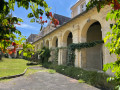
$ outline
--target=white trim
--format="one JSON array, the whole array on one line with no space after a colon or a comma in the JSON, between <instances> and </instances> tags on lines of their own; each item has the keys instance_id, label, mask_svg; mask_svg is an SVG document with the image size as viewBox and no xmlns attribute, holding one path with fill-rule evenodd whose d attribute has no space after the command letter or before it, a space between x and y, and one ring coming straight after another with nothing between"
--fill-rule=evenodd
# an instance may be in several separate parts
<instances>
[{"instance_id":1,"label":"white trim","mask_svg":"<svg viewBox=\"0 0 120 90\"><path fill-rule=\"evenodd\" d=\"M78 5L78 14L80 14L80 5Z\"/></svg>"}]
</instances>

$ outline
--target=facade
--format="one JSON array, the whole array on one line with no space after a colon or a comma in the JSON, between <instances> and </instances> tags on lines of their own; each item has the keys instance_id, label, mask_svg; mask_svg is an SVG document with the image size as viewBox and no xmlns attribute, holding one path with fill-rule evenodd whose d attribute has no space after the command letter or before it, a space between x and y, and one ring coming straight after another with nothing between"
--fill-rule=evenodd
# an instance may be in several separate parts
<instances>
[{"instance_id":1,"label":"facade","mask_svg":"<svg viewBox=\"0 0 120 90\"><path fill-rule=\"evenodd\" d=\"M103 39L108 31L110 31L109 25L115 21L106 21L106 15L110 10L111 9L109 6L105 6L98 14L97 9L96 7L95 7L88 11L86 11L85 4L90 0L79 0L71 9L72 11L71 15L71 19L61 25L60 25L56 28L49 28L53 25L49 25L45 28L44 32L48 33L46 34L45 34L40 38L33 42L33 45L35 45L35 50L40 49L42 45L47 46L50 48L63 47L67 47L69 44L74 43L78 43L89 42L99 40L103 40ZM76 67L78 67L90 69L102 70L103 67L102 66L107 63L114 62L116 59L114 55L110 55L108 49L102 44L101 44L94 47L83 49L79 50L81 51L75 50L75 61L74 63ZM58 53L58 63L59 65L67 63L66 62L66 56L67 58L66 50L60 49ZM50 30L52 31L49 31Z\"/></svg>"}]
</instances>

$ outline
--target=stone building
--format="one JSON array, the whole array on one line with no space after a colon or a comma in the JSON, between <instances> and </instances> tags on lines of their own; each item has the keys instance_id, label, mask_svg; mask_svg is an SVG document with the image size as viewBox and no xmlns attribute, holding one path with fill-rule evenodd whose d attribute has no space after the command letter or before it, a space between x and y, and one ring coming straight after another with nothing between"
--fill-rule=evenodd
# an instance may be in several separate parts
<instances>
[{"instance_id":1,"label":"stone building","mask_svg":"<svg viewBox=\"0 0 120 90\"><path fill-rule=\"evenodd\" d=\"M31 43L35 41L35 36L36 38L37 34L32 34L27 38L27 42Z\"/></svg>"},{"instance_id":2,"label":"stone building","mask_svg":"<svg viewBox=\"0 0 120 90\"><path fill-rule=\"evenodd\" d=\"M106 15L110 10L111 8L108 6L103 7L99 13L98 12L96 7L93 8L88 11L86 11L86 4L87 4L89 0L79 0L75 5L71 7L72 12L71 15L71 19L69 19L64 22L62 22L62 24L57 26L56 28L52 27L53 24L48 24L48 26L44 29L44 33L42 37L33 42L33 45L35 45L35 49L37 52L37 49L41 48L42 45L47 46L50 48L63 47L67 47L69 44L74 43L80 43L94 41L99 40L103 40L103 39L108 31L110 31L109 24L114 22L112 21L106 21ZM101 44L94 47L79 50L75 50L75 61L74 63L76 67L78 67L90 69L102 70L103 63L104 64L109 63L115 61L116 59L114 55L110 55L108 49L103 45L105 44ZM66 50L60 49L58 53L58 63L59 65L67 63L66 62Z\"/></svg>"}]
</instances>

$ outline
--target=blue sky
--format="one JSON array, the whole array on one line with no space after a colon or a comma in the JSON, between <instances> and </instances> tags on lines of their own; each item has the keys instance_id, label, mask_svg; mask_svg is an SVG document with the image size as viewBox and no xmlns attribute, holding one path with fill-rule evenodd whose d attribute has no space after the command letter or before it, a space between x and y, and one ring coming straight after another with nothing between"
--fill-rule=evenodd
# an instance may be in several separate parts
<instances>
[{"instance_id":1,"label":"blue sky","mask_svg":"<svg viewBox=\"0 0 120 90\"><path fill-rule=\"evenodd\" d=\"M40 30L41 25L37 23L30 23L30 19L28 17L27 19L27 14L31 12L31 10L30 9L26 10L25 9L21 7L22 8L18 8L16 4L15 9L15 10L16 11L12 12L13 16L16 16L22 18L24 22L21 23L21 25L17 25L16 28L22 32L22 35L26 36L26 38L31 34L37 34L41 31ZM69 17L71 17L71 9L70 11L71 6L72 6L79 0L45 0L50 8L51 7L52 7L51 12L54 13L55 13ZM43 17L44 20L46 20L46 17ZM46 23L45 26L47 25Z\"/></svg>"}]
</instances>

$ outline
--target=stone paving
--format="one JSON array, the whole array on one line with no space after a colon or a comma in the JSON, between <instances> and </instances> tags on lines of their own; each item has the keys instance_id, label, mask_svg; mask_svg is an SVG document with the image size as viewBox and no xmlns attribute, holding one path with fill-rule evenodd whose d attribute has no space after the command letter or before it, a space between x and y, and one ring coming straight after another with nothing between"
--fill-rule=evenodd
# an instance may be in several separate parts
<instances>
[{"instance_id":1,"label":"stone paving","mask_svg":"<svg viewBox=\"0 0 120 90\"><path fill-rule=\"evenodd\" d=\"M0 82L0 90L101 90L99 89L84 83L80 83L76 80L63 75L58 73L51 74L47 72L40 71L36 73L28 76L23 76L16 78L12 79L11 81L5 82Z\"/></svg>"}]
</instances>

